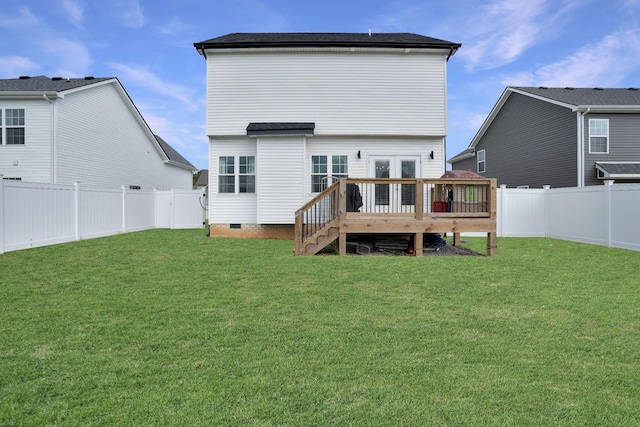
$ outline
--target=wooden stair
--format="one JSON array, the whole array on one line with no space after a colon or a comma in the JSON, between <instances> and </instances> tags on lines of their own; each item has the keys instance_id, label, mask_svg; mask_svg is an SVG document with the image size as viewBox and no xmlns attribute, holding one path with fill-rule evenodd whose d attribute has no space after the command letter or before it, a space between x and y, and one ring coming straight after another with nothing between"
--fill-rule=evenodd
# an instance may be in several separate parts
<instances>
[{"instance_id":1,"label":"wooden stair","mask_svg":"<svg viewBox=\"0 0 640 427\"><path fill-rule=\"evenodd\" d=\"M316 233L305 240L302 246L302 251L301 255L314 255L319 252L338 239L340 234L339 222L338 220L334 220Z\"/></svg>"}]
</instances>

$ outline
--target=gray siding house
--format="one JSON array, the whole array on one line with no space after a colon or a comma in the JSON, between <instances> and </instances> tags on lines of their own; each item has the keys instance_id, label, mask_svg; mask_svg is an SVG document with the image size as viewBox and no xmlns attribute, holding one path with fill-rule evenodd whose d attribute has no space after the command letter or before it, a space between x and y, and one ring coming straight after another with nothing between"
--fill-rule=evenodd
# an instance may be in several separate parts
<instances>
[{"instance_id":1,"label":"gray siding house","mask_svg":"<svg viewBox=\"0 0 640 427\"><path fill-rule=\"evenodd\" d=\"M454 170L469 169L487 177L496 178L499 186L537 188L547 185L554 187L577 187L599 185L605 180L614 180L618 182L640 182L640 90L633 88L626 89L582 88L507 87L466 150L448 160Z\"/></svg>"}]
</instances>

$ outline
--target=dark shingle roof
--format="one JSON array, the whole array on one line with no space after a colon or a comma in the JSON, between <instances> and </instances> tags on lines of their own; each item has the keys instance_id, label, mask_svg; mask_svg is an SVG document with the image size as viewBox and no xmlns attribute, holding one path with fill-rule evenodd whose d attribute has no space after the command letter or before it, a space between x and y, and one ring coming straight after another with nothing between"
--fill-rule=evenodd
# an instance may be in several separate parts
<instances>
[{"instance_id":1,"label":"dark shingle roof","mask_svg":"<svg viewBox=\"0 0 640 427\"><path fill-rule=\"evenodd\" d=\"M170 161L183 165L192 169L193 170L197 169L187 160L165 141L160 137L158 135L154 135L156 139L167 156Z\"/></svg>"},{"instance_id":2,"label":"dark shingle roof","mask_svg":"<svg viewBox=\"0 0 640 427\"><path fill-rule=\"evenodd\" d=\"M636 88L555 88L533 87L513 87L511 88L556 101L576 106L640 106L640 91Z\"/></svg>"},{"instance_id":3,"label":"dark shingle roof","mask_svg":"<svg viewBox=\"0 0 640 427\"><path fill-rule=\"evenodd\" d=\"M411 33L282 33L232 33L197 43L193 43L196 49L252 48L283 47L384 47L407 48L440 48L457 50L461 45L460 44Z\"/></svg>"},{"instance_id":4,"label":"dark shingle roof","mask_svg":"<svg viewBox=\"0 0 640 427\"><path fill-rule=\"evenodd\" d=\"M115 77L101 78L88 77L80 78L68 78L55 77L51 78L44 76L39 76L33 77L23 76L23 77L11 79L0 79L0 92L59 92L97 83L107 80L115 79Z\"/></svg>"},{"instance_id":5,"label":"dark shingle roof","mask_svg":"<svg viewBox=\"0 0 640 427\"><path fill-rule=\"evenodd\" d=\"M615 163L597 162L596 167L601 170L609 176L620 177L620 175L635 176L640 176L640 163L638 162L620 163L622 162Z\"/></svg>"},{"instance_id":6,"label":"dark shingle roof","mask_svg":"<svg viewBox=\"0 0 640 427\"><path fill-rule=\"evenodd\" d=\"M314 135L315 123L311 122L259 122L257 123L250 123L247 127L247 136L274 135Z\"/></svg>"}]
</instances>

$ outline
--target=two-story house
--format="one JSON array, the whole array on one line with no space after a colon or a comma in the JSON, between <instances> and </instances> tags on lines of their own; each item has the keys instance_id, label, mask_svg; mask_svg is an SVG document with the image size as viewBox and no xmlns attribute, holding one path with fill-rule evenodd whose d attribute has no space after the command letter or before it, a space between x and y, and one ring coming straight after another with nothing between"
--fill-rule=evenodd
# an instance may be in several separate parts
<instances>
[{"instance_id":1,"label":"two-story house","mask_svg":"<svg viewBox=\"0 0 640 427\"><path fill-rule=\"evenodd\" d=\"M448 160L453 169L470 169L481 175L497 179L498 184L510 187L578 187L602 184L603 180L614 180L618 182L640 182L640 91L636 88L583 88L507 87L466 150Z\"/></svg>"},{"instance_id":2,"label":"two-story house","mask_svg":"<svg viewBox=\"0 0 640 427\"><path fill-rule=\"evenodd\" d=\"M54 184L72 184L77 181L86 186L160 190L192 188L192 176L195 167L164 140L154 135L117 78L57 78L23 76L18 79L0 79L0 173L5 179Z\"/></svg>"},{"instance_id":3,"label":"two-story house","mask_svg":"<svg viewBox=\"0 0 640 427\"><path fill-rule=\"evenodd\" d=\"M207 112L206 131L210 146L209 171L209 221L212 235L225 235L293 238L294 212L337 177L412 178L439 178L445 171L445 137L447 133L447 62L461 45L416 34L295 33L234 33L193 44L206 61Z\"/></svg>"}]
</instances>

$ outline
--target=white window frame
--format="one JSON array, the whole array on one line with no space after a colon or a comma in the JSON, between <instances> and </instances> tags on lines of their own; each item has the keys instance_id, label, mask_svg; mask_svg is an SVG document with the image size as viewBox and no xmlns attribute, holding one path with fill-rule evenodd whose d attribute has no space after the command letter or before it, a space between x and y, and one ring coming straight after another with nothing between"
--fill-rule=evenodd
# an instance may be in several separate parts
<instances>
[{"instance_id":1,"label":"white window frame","mask_svg":"<svg viewBox=\"0 0 640 427\"><path fill-rule=\"evenodd\" d=\"M331 185L336 180L342 177L348 177L349 162L348 155L340 154L315 154L310 156L310 191L312 194L316 194L322 191ZM320 162L314 163L314 158L325 159L325 163Z\"/></svg>"},{"instance_id":2,"label":"white window frame","mask_svg":"<svg viewBox=\"0 0 640 427\"><path fill-rule=\"evenodd\" d=\"M218 158L218 182L217 195L256 194L256 159L254 155L239 155L235 156L225 155L220 155ZM232 178L229 183L231 186L232 191L222 191L221 180L223 178ZM221 161L222 158L228 159L225 161L226 170L221 169L222 162ZM226 163L230 159L232 163Z\"/></svg>"},{"instance_id":3,"label":"white window frame","mask_svg":"<svg viewBox=\"0 0 640 427\"><path fill-rule=\"evenodd\" d=\"M4 109L0 109L0 145L25 145L26 141L25 128L25 116L26 116L24 108L6 108ZM8 129L22 129L21 142L17 143L8 143ZM7 119L7 111L19 111L18 119L18 123L10 123ZM12 119L16 119L16 117L12 117Z\"/></svg>"},{"instance_id":4,"label":"white window frame","mask_svg":"<svg viewBox=\"0 0 640 427\"><path fill-rule=\"evenodd\" d=\"M483 150L479 150L477 153L477 173L485 173L486 171L486 153L484 149Z\"/></svg>"},{"instance_id":5,"label":"white window frame","mask_svg":"<svg viewBox=\"0 0 640 427\"><path fill-rule=\"evenodd\" d=\"M609 154L609 128L609 119L589 119L589 154ZM605 138L605 151L596 151L592 150L592 138ZM606 123L606 132L603 132L602 125ZM596 128L598 124L601 124L600 128Z\"/></svg>"}]
</instances>

